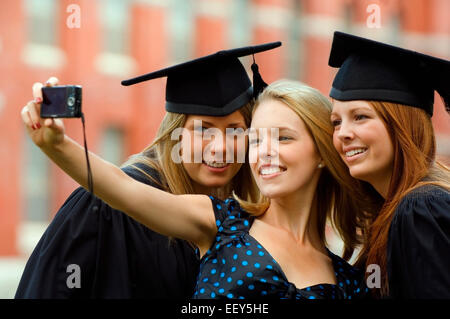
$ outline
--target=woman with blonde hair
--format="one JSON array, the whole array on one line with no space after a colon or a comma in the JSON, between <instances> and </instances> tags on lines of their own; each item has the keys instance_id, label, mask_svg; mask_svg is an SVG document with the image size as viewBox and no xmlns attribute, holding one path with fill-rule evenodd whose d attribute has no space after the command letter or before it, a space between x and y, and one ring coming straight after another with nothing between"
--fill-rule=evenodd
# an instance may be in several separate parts
<instances>
[{"instance_id":1,"label":"woman with blonde hair","mask_svg":"<svg viewBox=\"0 0 450 319\"><path fill-rule=\"evenodd\" d=\"M256 205L229 197L224 201L213 196L195 195L175 195L135 181L111 164L90 153L90 158L94 179L95 194L114 207L126 212L131 217L164 235L182 238L198 247L201 258L194 298L250 298L263 297L296 299L335 298L356 298L364 296L366 290L362 273L328 250L325 245L324 229L326 217L332 217L345 242L346 254L350 255L357 241L356 232L358 211L363 206L351 197L348 190L353 182L332 146L332 126L328 120L331 109L330 102L316 90L295 82L281 81L268 86L259 98L253 116L249 138L249 160L253 176L262 194L268 199ZM22 110L22 118L32 139L51 159L84 187L88 185L83 148L66 136L61 121L35 119L43 123L42 128L34 129L28 117L28 112L36 114L41 104L30 103Z\"/></svg>"},{"instance_id":2,"label":"woman with blonde hair","mask_svg":"<svg viewBox=\"0 0 450 319\"><path fill-rule=\"evenodd\" d=\"M184 298L192 295L199 264L198 255L191 242L165 236L153 231L80 187L65 202L41 239L28 262L16 293L16 298ZM125 86L167 75L166 96L166 114L152 144L122 165L122 170L135 180L173 194L207 194L223 199L231 195L232 191L249 201L259 196L248 165L244 161L225 161L229 154L246 153L245 143L228 146L229 140L210 143L213 147L207 155L206 149L208 145L202 137L210 129L224 134L228 128L244 131L249 127L254 98L261 89L261 81L253 86L243 66L236 57L272 49L282 44L272 43L253 47L224 51L128 80L122 82ZM80 286L75 289L67 285L68 276L67 267L72 264L78 265L81 272ZM186 159L180 162L173 161L171 152L175 145L180 145ZM36 84L33 88L38 104L42 103L41 84ZM39 113L31 112L30 117L34 122L33 127L38 129L44 122L37 119ZM57 80L51 77L47 85L55 85ZM175 135L177 129L191 134ZM165 209L160 209L157 215L165 215ZM215 156L213 152L222 153L223 157ZM191 161L199 156L203 161ZM189 147L189 142L193 142L194 148Z\"/></svg>"},{"instance_id":3,"label":"woman with blonde hair","mask_svg":"<svg viewBox=\"0 0 450 319\"><path fill-rule=\"evenodd\" d=\"M359 265L377 265L381 272L380 285L372 290L374 296L397 298L450 298L450 169L436 160L436 142L432 123L434 90L441 94L449 112L450 92L448 81L450 74L450 62L423 54L343 33L335 32L329 65L340 68L336 75L330 95L334 99L331 120L334 126L334 144L349 169L351 175L365 184L366 193L373 199L372 214L366 214L363 230L365 241L357 261Z\"/></svg>"}]
</instances>

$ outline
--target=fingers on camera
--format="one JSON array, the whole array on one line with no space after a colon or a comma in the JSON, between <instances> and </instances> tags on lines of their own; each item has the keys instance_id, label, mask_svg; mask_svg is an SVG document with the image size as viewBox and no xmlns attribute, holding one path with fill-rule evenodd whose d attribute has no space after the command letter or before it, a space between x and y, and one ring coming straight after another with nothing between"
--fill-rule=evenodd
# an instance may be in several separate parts
<instances>
[{"instance_id":1,"label":"fingers on camera","mask_svg":"<svg viewBox=\"0 0 450 319\"><path fill-rule=\"evenodd\" d=\"M25 106L22 108L21 115L22 119L25 125L30 126L31 121L31 117L29 117L28 112L27 106Z\"/></svg>"},{"instance_id":2,"label":"fingers on camera","mask_svg":"<svg viewBox=\"0 0 450 319\"><path fill-rule=\"evenodd\" d=\"M35 99L36 103L41 103L42 101L42 90L43 84L38 82L37 82L32 85L33 98Z\"/></svg>"},{"instance_id":3,"label":"fingers on camera","mask_svg":"<svg viewBox=\"0 0 450 319\"><path fill-rule=\"evenodd\" d=\"M42 93L42 89L44 86L49 87L58 85L58 79L55 77L50 77L45 84L45 85L39 82L34 83L32 87L33 95L34 100L28 102L26 106L23 107L21 114L23 120L26 125L30 127L34 130L41 128L40 119L40 109L43 98ZM47 126L51 126L53 124L51 120Z\"/></svg>"},{"instance_id":4,"label":"fingers on camera","mask_svg":"<svg viewBox=\"0 0 450 319\"><path fill-rule=\"evenodd\" d=\"M45 84L45 86L56 86L58 84L59 80L55 77L50 77Z\"/></svg>"},{"instance_id":5,"label":"fingers on camera","mask_svg":"<svg viewBox=\"0 0 450 319\"><path fill-rule=\"evenodd\" d=\"M41 128L40 119L40 117L37 110L35 100L28 102L26 106L23 108L22 113L22 117L25 123L29 126L35 130Z\"/></svg>"},{"instance_id":6,"label":"fingers on camera","mask_svg":"<svg viewBox=\"0 0 450 319\"><path fill-rule=\"evenodd\" d=\"M45 119L44 124L45 127L53 128L57 126L54 125L56 125L55 120L52 118L47 118L49 119Z\"/></svg>"},{"instance_id":7,"label":"fingers on camera","mask_svg":"<svg viewBox=\"0 0 450 319\"><path fill-rule=\"evenodd\" d=\"M24 106L21 112L21 116L23 121L25 125L34 129L36 129L36 127L33 123L30 113L28 109L28 105L27 105L25 106Z\"/></svg>"}]
</instances>

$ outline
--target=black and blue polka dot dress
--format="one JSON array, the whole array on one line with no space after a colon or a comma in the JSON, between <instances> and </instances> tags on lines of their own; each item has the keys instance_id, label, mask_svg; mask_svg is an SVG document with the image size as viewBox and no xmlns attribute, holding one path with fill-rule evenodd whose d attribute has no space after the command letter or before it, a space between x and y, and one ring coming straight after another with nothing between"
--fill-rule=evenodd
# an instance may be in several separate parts
<instances>
[{"instance_id":1,"label":"black and blue polka dot dress","mask_svg":"<svg viewBox=\"0 0 450 319\"><path fill-rule=\"evenodd\" d=\"M366 297L368 290L364 284L363 273L353 267L344 260L327 250L332 261L336 276L337 284L320 284L302 289L297 289L294 284L288 281L281 268L264 247L248 233L254 217L241 209L238 202L233 199L222 201L210 196L214 209L218 231L214 243L202 258L193 299L216 298L245 299L264 298L299 299L353 299Z\"/></svg>"}]
</instances>

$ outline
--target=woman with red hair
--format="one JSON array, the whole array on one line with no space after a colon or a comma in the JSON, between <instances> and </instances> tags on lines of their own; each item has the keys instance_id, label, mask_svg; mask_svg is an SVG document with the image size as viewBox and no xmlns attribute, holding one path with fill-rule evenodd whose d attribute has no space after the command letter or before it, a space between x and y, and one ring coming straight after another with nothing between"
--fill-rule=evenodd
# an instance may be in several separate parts
<instances>
[{"instance_id":1,"label":"woman with red hair","mask_svg":"<svg viewBox=\"0 0 450 319\"><path fill-rule=\"evenodd\" d=\"M334 144L349 169L351 175L362 182L368 196L372 201L374 209L365 216L366 226L361 230L366 239L358 258L357 264L378 265L381 272L380 285L371 291L378 297L405 298L450 298L450 169L436 160L436 143L432 122L434 90L441 95L449 112L450 92L448 81L450 74L450 62L415 52L347 34L336 32L334 38L329 62L330 66L340 68L334 80L330 95L333 99L333 110L331 120L334 126Z\"/></svg>"}]
</instances>

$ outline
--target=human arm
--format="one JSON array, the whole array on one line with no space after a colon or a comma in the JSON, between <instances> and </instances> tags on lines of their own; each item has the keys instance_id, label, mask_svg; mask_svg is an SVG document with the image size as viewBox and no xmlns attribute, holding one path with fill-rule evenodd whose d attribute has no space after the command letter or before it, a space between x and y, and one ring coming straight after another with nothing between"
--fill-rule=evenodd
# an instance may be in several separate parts
<instances>
[{"instance_id":1,"label":"human arm","mask_svg":"<svg viewBox=\"0 0 450 319\"><path fill-rule=\"evenodd\" d=\"M169 242L168 238L152 231L123 213L115 210L80 186L67 199L58 211L36 246L27 262L15 295L15 299L30 299L119 298L123 299L134 298L182 298L191 296L195 281L198 262L192 247L184 241L173 239ZM140 182L157 186L158 172L138 162L139 171L130 166L121 168L129 175ZM70 265L78 266L78 273L67 271ZM141 172L142 171L155 178L155 182ZM76 277L79 285L73 286Z\"/></svg>"},{"instance_id":2,"label":"human arm","mask_svg":"<svg viewBox=\"0 0 450 319\"><path fill-rule=\"evenodd\" d=\"M89 156L93 178L95 195L102 199L112 207L126 213L139 222L164 235L180 238L190 241L197 245L201 251L206 251L211 243L217 230L210 199L206 196L200 195L173 195L138 182L126 175L123 171L90 152ZM55 163L83 187L87 188L87 168L84 149L74 141L64 134L64 126L61 119L40 119L40 101L42 101L41 84L35 84L33 87L34 101L30 101L22 110L22 118L28 133L35 144ZM56 84L56 78L51 85ZM36 128L38 124L41 128Z\"/></svg>"}]
</instances>

